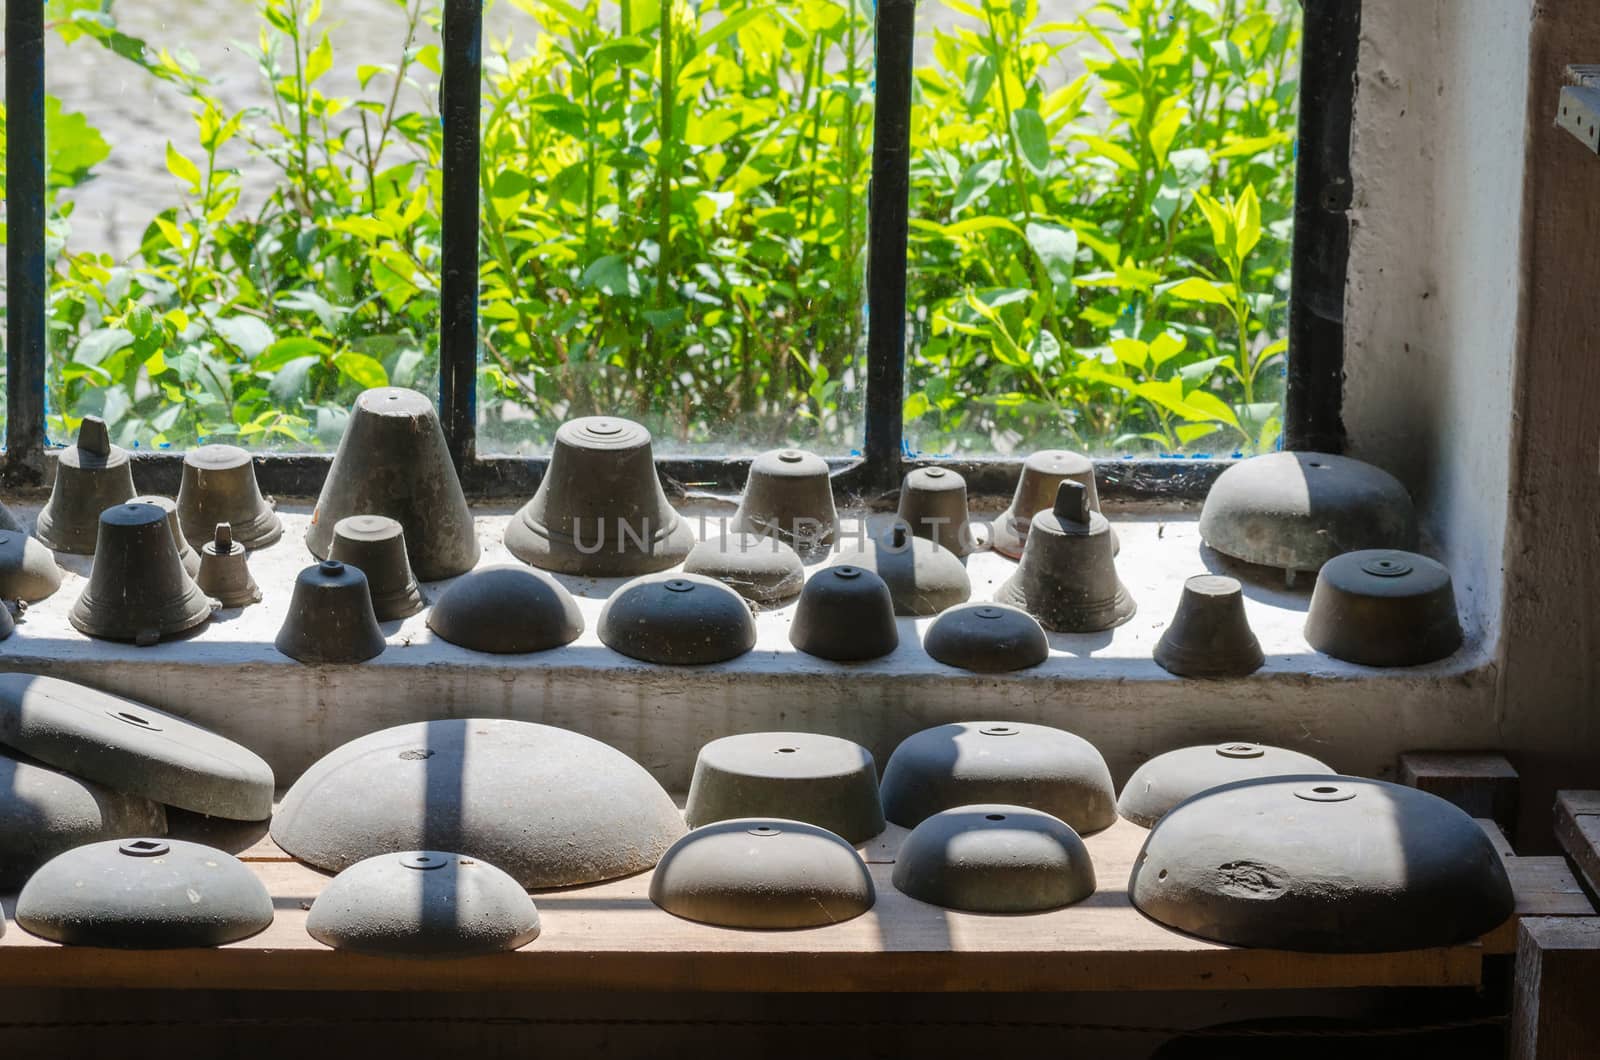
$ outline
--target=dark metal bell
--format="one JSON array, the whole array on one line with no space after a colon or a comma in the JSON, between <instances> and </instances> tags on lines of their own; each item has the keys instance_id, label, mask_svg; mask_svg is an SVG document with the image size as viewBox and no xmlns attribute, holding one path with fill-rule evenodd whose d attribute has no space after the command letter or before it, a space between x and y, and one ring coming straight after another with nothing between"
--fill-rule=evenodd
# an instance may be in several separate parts
<instances>
[{"instance_id":1,"label":"dark metal bell","mask_svg":"<svg viewBox=\"0 0 1600 1060\"><path fill-rule=\"evenodd\" d=\"M885 823L872 753L852 741L822 734L794 732L751 732L722 737L703 746L697 757L685 806L685 820L692 829L727 819L762 816L801 821L829 830L852 844L860 844L883 832Z\"/></svg>"},{"instance_id":2,"label":"dark metal bell","mask_svg":"<svg viewBox=\"0 0 1600 1060\"><path fill-rule=\"evenodd\" d=\"M598 620L598 636L607 647L631 658L666 665L692 665L726 661L748 652L755 645L756 631L749 603L732 589L712 579L692 574L645 575L626 584L607 599Z\"/></svg>"},{"instance_id":3,"label":"dark metal bell","mask_svg":"<svg viewBox=\"0 0 1600 1060\"><path fill-rule=\"evenodd\" d=\"M1264 654L1247 621L1241 584L1231 577L1207 574L1191 577L1186 581L1176 614L1153 651L1154 660L1171 673L1187 677L1243 676L1255 672L1264 662Z\"/></svg>"},{"instance_id":4,"label":"dark metal bell","mask_svg":"<svg viewBox=\"0 0 1600 1060\"><path fill-rule=\"evenodd\" d=\"M213 539L213 530L220 523L228 523L232 528L234 542L249 550L264 548L276 542L282 534L281 520L259 490L252 454L236 446L213 444L190 449L184 456L181 483L177 499L180 527L185 538L197 549Z\"/></svg>"},{"instance_id":5,"label":"dark metal bell","mask_svg":"<svg viewBox=\"0 0 1600 1060\"><path fill-rule=\"evenodd\" d=\"M261 601L262 595L249 570L246 548L233 539L230 523L222 522L215 527L212 540L203 545L199 572L197 582L203 592L217 600L226 608L243 607Z\"/></svg>"},{"instance_id":6,"label":"dark metal bell","mask_svg":"<svg viewBox=\"0 0 1600 1060\"><path fill-rule=\"evenodd\" d=\"M37 517L34 533L42 543L55 551L84 555L94 555L100 515L105 509L131 500L135 494L128 451L110 443L106 424L99 417L87 416L81 423L76 444L61 451L56 460L56 475L50 498Z\"/></svg>"},{"instance_id":7,"label":"dark metal bell","mask_svg":"<svg viewBox=\"0 0 1600 1060\"><path fill-rule=\"evenodd\" d=\"M427 617L427 626L443 640L474 651L499 654L533 653L560 647L578 639L586 625L572 594L551 576L520 565L503 564L479 568L454 581L437 599Z\"/></svg>"},{"instance_id":8,"label":"dark metal bell","mask_svg":"<svg viewBox=\"0 0 1600 1060\"><path fill-rule=\"evenodd\" d=\"M1048 659L1049 645L1046 633L1035 618L1018 608L992 603L954 607L941 613L924 634L923 648L934 659L947 665L981 673L1008 672L1039 665Z\"/></svg>"},{"instance_id":9,"label":"dark metal bell","mask_svg":"<svg viewBox=\"0 0 1600 1060\"><path fill-rule=\"evenodd\" d=\"M377 514L395 519L403 527L410 564L420 580L431 581L462 574L476 565L480 552L472 514L468 507L435 409L429 399L414 390L387 387L367 390L358 397L320 495L306 537L307 548L318 558L328 558L338 520L357 514Z\"/></svg>"},{"instance_id":10,"label":"dark metal bell","mask_svg":"<svg viewBox=\"0 0 1600 1060\"><path fill-rule=\"evenodd\" d=\"M832 543L839 526L828 465L821 457L803 450L787 448L762 453L753 459L739 507L730 526L730 530L764 536L776 536L804 557L822 551Z\"/></svg>"},{"instance_id":11,"label":"dark metal bell","mask_svg":"<svg viewBox=\"0 0 1600 1060\"><path fill-rule=\"evenodd\" d=\"M200 564L200 557L181 532L176 503L171 498L155 495L141 495L133 499L130 503L150 504L162 509L167 515L169 527L173 535L184 569L192 578L198 575Z\"/></svg>"},{"instance_id":12,"label":"dark metal bell","mask_svg":"<svg viewBox=\"0 0 1600 1060\"><path fill-rule=\"evenodd\" d=\"M7 639L15 632L15 617L12 610L12 605L0 601L0 641ZM15 606L20 610L26 608L26 604L19 601Z\"/></svg>"},{"instance_id":13,"label":"dark metal bell","mask_svg":"<svg viewBox=\"0 0 1600 1060\"><path fill-rule=\"evenodd\" d=\"M1032 454L1026 459L1011 504L993 524L990 543L993 550L1014 559L1021 558L1034 516L1053 507L1062 483L1069 480L1081 483L1087 492L1089 509L1099 513L1100 508L1092 460L1081 454L1064 450L1044 450Z\"/></svg>"},{"instance_id":14,"label":"dark metal bell","mask_svg":"<svg viewBox=\"0 0 1600 1060\"><path fill-rule=\"evenodd\" d=\"M59 589L62 575L51 552L42 543L19 530L0 530L0 599L19 600L31 603L45 599Z\"/></svg>"},{"instance_id":15,"label":"dark metal bell","mask_svg":"<svg viewBox=\"0 0 1600 1060\"><path fill-rule=\"evenodd\" d=\"M1109 523L1089 506L1089 490L1073 478L1061 482L1054 508L1037 514L1032 521L1021 563L1017 570L995 595L997 601L1019 607L1036 617L1046 629L1061 632L1087 633L1108 629L1128 621L1137 608L1116 573Z\"/></svg>"},{"instance_id":16,"label":"dark metal bell","mask_svg":"<svg viewBox=\"0 0 1600 1060\"><path fill-rule=\"evenodd\" d=\"M361 570L333 560L325 560L302 570L297 579L289 610L275 641L278 651L301 662L314 665L359 663L375 657L385 651L385 640L373 610L367 579Z\"/></svg>"},{"instance_id":17,"label":"dark metal bell","mask_svg":"<svg viewBox=\"0 0 1600 1060\"><path fill-rule=\"evenodd\" d=\"M147 503L127 503L103 511L90 581L68 614L71 624L86 635L147 645L198 626L210 618L217 603L205 595L184 568L166 509Z\"/></svg>"},{"instance_id":18,"label":"dark metal bell","mask_svg":"<svg viewBox=\"0 0 1600 1060\"><path fill-rule=\"evenodd\" d=\"M1069 824L1043 811L1013 804L991 803L960 806L931 815L916 825L901 846L891 876L896 889L920 901L946 908L992 914L1014 914L1039 912L1076 903L1094 894L1097 883L1092 860L1084 842Z\"/></svg>"},{"instance_id":19,"label":"dark metal bell","mask_svg":"<svg viewBox=\"0 0 1600 1060\"><path fill-rule=\"evenodd\" d=\"M842 662L861 661L889 654L899 645L894 602L885 581L872 571L852 565L836 565L817 570L802 590L790 628L790 642L800 651L821 658Z\"/></svg>"},{"instance_id":20,"label":"dark metal bell","mask_svg":"<svg viewBox=\"0 0 1600 1060\"><path fill-rule=\"evenodd\" d=\"M422 594L409 564L404 533L399 523L391 518L373 515L353 515L340 520L335 527L329 558L359 569L366 575L374 613L380 622L405 618L420 611L424 605Z\"/></svg>"},{"instance_id":21,"label":"dark metal bell","mask_svg":"<svg viewBox=\"0 0 1600 1060\"><path fill-rule=\"evenodd\" d=\"M902 484L898 504L898 519L909 526L914 535L935 542L960 557L968 556L977 547L969 518L966 481L959 473L944 467L917 468L907 474Z\"/></svg>"},{"instance_id":22,"label":"dark metal bell","mask_svg":"<svg viewBox=\"0 0 1600 1060\"><path fill-rule=\"evenodd\" d=\"M1442 659L1456 652L1463 639L1451 578L1445 567L1427 557L1411 552L1375 549L1347 553L1327 561L1318 576L1305 625L1305 637L1313 649L1340 660L1375 667L1415 666Z\"/></svg>"}]
</instances>

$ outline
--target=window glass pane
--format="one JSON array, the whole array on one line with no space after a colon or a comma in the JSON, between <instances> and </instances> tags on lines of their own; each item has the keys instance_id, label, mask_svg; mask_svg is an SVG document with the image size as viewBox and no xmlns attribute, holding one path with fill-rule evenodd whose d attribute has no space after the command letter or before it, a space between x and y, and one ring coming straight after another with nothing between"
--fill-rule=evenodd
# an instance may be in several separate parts
<instances>
[{"instance_id":1,"label":"window glass pane","mask_svg":"<svg viewBox=\"0 0 1600 1060\"><path fill-rule=\"evenodd\" d=\"M116 0L50 0L47 63L51 180L59 190L52 222L51 342L47 379L50 440L68 441L81 415L102 414L123 446L182 448L204 441L232 442L254 448L321 449L336 444L352 399L363 387L394 383L437 395L439 55L436 7L423 0Z\"/></svg>"},{"instance_id":2,"label":"window glass pane","mask_svg":"<svg viewBox=\"0 0 1600 1060\"><path fill-rule=\"evenodd\" d=\"M746 451L791 442L832 454L859 446L867 196L872 118L872 9L869 0L634 0L615 3L513 0L491 15L486 43L480 452L547 452L555 427L566 418L603 412L640 419L655 432L657 452Z\"/></svg>"},{"instance_id":3,"label":"window glass pane","mask_svg":"<svg viewBox=\"0 0 1600 1060\"><path fill-rule=\"evenodd\" d=\"M1275 448L1280 430L1290 257L1300 30L1299 4L1281 0L1140 0L1095 4L1073 0L930 0L921 13L913 142L910 353L905 414L909 444L919 453L1016 452L1058 445L1102 454L1231 453Z\"/></svg>"}]
</instances>

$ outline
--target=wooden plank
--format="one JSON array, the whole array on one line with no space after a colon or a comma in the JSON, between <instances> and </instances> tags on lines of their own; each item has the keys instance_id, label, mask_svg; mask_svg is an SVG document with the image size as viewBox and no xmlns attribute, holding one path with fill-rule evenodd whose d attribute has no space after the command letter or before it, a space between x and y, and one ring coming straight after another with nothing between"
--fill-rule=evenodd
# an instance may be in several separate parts
<instances>
[{"instance_id":1,"label":"wooden plank","mask_svg":"<svg viewBox=\"0 0 1600 1060\"><path fill-rule=\"evenodd\" d=\"M1453 803L1475 817L1493 819L1508 835L1513 835L1517 816L1520 779L1516 770L1503 755L1495 752L1428 752L1403 753L1399 759L1399 779L1401 783L1432 793Z\"/></svg>"},{"instance_id":2,"label":"wooden plank","mask_svg":"<svg viewBox=\"0 0 1600 1060\"><path fill-rule=\"evenodd\" d=\"M1520 923L1514 982L1511 1040L1511 1060L1592 1060L1600 1046L1600 1007L1594 1003L1594 985L1600 977L1600 918L1531 918Z\"/></svg>"},{"instance_id":3,"label":"wooden plank","mask_svg":"<svg viewBox=\"0 0 1600 1060\"><path fill-rule=\"evenodd\" d=\"M1517 924L1521 919L1539 917L1583 918L1595 916L1595 909L1564 858L1557 856L1544 857L1510 857L1505 860L1516 898L1516 911L1514 917L1481 939L1484 951L1490 954L1510 954L1516 950Z\"/></svg>"},{"instance_id":4,"label":"wooden plank","mask_svg":"<svg viewBox=\"0 0 1600 1060\"><path fill-rule=\"evenodd\" d=\"M1557 793L1554 814L1554 829L1557 840L1583 877L1592 893L1600 891L1600 791L1563 790Z\"/></svg>"}]
</instances>

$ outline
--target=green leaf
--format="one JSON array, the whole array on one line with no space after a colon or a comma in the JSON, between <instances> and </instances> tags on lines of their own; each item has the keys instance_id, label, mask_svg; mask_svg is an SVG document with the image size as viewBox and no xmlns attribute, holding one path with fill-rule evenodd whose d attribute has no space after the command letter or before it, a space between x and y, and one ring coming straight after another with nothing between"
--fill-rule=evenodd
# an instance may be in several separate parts
<instances>
[{"instance_id":1,"label":"green leaf","mask_svg":"<svg viewBox=\"0 0 1600 1060\"><path fill-rule=\"evenodd\" d=\"M1234 209L1235 228L1237 233L1237 257L1240 262L1244 261L1259 243L1262 232L1260 202L1254 185L1248 185Z\"/></svg>"},{"instance_id":2,"label":"green leaf","mask_svg":"<svg viewBox=\"0 0 1600 1060\"><path fill-rule=\"evenodd\" d=\"M1187 345L1187 339L1168 331L1164 331L1151 342L1149 348L1150 357L1153 367L1158 368L1164 363L1184 351Z\"/></svg>"},{"instance_id":3,"label":"green leaf","mask_svg":"<svg viewBox=\"0 0 1600 1060\"><path fill-rule=\"evenodd\" d=\"M327 354L329 348L323 343L305 336L294 336L273 343L251 362L251 371L264 374L275 371L291 361L310 356L319 360Z\"/></svg>"},{"instance_id":4,"label":"green leaf","mask_svg":"<svg viewBox=\"0 0 1600 1060\"><path fill-rule=\"evenodd\" d=\"M308 85L323 77L333 66L333 52L331 42L328 35L324 33L319 42L311 52L307 59L305 67L305 79Z\"/></svg>"},{"instance_id":5,"label":"green leaf","mask_svg":"<svg viewBox=\"0 0 1600 1060\"><path fill-rule=\"evenodd\" d=\"M169 171L180 180L190 186L191 192L198 194L200 190L201 180L201 175L196 165L179 152L169 140L166 146L166 164Z\"/></svg>"},{"instance_id":6,"label":"green leaf","mask_svg":"<svg viewBox=\"0 0 1600 1060\"><path fill-rule=\"evenodd\" d=\"M239 315L213 320L213 327L222 338L237 349L248 359L252 359L272 345L275 337L271 329L264 321L252 316Z\"/></svg>"},{"instance_id":7,"label":"green leaf","mask_svg":"<svg viewBox=\"0 0 1600 1060\"><path fill-rule=\"evenodd\" d=\"M990 160L975 164L966 171L956 190L952 208L952 214L958 214L975 201L986 195L1004 177L1004 163L999 160Z\"/></svg>"},{"instance_id":8,"label":"green leaf","mask_svg":"<svg viewBox=\"0 0 1600 1060\"><path fill-rule=\"evenodd\" d=\"M1029 245L1042 263L1053 286L1058 306L1070 304L1074 289L1072 284L1079 246L1077 231L1054 223L1034 222L1027 225L1026 236Z\"/></svg>"},{"instance_id":9,"label":"green leaf","mask_svg":"<svg viewBox=\"0 0 1600 1060\"><path fill-rule=\"evenodd\" d=\"M637 276L626 260L618 255L606 255L596 260L585 269L581 281L585 288L616 297L637 298L642 290Z\"/></svg>"},{"instance_id":10,"label":"green leaf","mask_svg":"<svg viewBox=\"0 0 1600 1060\"><path fill-rule=\"evenodd\" d=\"M1190 277L1166 289L1164 293L1171 296L1190 301L1196 301L1232 307L1232 285L1221 285L1199 277Z\"/></svg>"},{"instance_id":11,"label":"green leaf","mask_svg":"<svg viewBox=\"0 0 1600 1060\"><path fill-rule=\"evenodd\" d=\"M1144 370L1149 360L1149 345L1137 339L1121 338L1112 340L1110 345L1113 353L1119 361L1137 370Z\"/></svg>"},{"instance_id":12,"label":"green leaf","mask_svg":"<svg viewBox=\"0 0 1600 1060\"><path fill-rule=\"evenodd\" d=\"M1043 119L1036 110L1029 108L1020 108L1013 113L1013 129L1024 162L1036 175L1043 176L1049 168L1052 156L1048 130Z\"/></svg>"},{"instance_id":13,"label":"green leaf","mask_svg":"<svg viewBox=\"0 0 1600 1060\"><path fill-rule=\"evenodd\" d=\"M1123 147L1116 143L1098 136L1083 136L1082 140L1089 148L1089 154L1107 158L1121 168L1131 171L1137 171L1142 168L1136 158Z\"/></svg>"},{"instance_id":14,"label":"green leaf","mask_svg":"<svg viewBox=\"0 0 1600 1060\"><path fill-rule=\"evenodd\" d=\"M970 114L977 114L984 106L996 76L995 64L989 55L980 55L969 58L962 86L962 99Z\"/></svg>"},{"instance_id":15,"label":"green leaf","mask_svg":"<svg viewBox=\"0 0 1600 1060\"><path fill-rule=\"evenodd\" d=\"M135 337L128 330L121 328L101 328L90 332L79 342L73 353L73 360L80 364L95 366L100 364L107 357L132 344Z\"/></svg>"},{"instance_id":16,"label":"green leaf","mask_svg":"<svg viewBox=\"0 0 1600 1060\"><path fill-rule=\"evenodd\" d=\"M380 362L364 354L348 351L335 356L334 363L340 374L364 389L388 386L388 375Z\"/></svg>"},{"instance_id":17,"label":"green leaf","mask_svg":"<svg viewBox=\"0 0 1600 1060\"><path fill-rule=\"evenodd\" d=\"M267 386L273 398L281 405L292 406L297 402L305 388L312 368L320 362L320 357L307 356L290 360L279 368Z\"/></svg>"}]
</instances>

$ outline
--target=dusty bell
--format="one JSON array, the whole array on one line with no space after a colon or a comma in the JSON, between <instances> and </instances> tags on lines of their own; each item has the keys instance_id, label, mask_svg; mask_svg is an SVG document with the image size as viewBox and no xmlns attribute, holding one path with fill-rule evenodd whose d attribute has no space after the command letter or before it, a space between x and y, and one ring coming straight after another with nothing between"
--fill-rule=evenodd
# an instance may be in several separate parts
<instances>
[{"instance_id":1,"label":"dusty bell","mask_svg":"<svg viewBox=\"0 0 1600 1060\"><path fill-rule=\"evenodd\" d=\"M42 543L55 551L85 555L94 555L100 514L109 507L127 502L136 495L128 451L110 443L106 424L98 417L88 416L81 423L76 444L61 451L57 458L55 479L49 499L36 519L35 534Z\"/></svg>"},{"instance_id":2,"label":"dusty bell","mask_svg":"<svg viewBox=\"0 0 1600 1060\"><path fill-rule=\"evenodd\" d=\"M180 527L185 538L197 549L212 540L216 524L227 522L232 527L234 542L249 550L264 548L278 541L282 533L282 521L261 493L256 478L253 458L246 450L230 445L212 444L191 449L184 456L181 481L177 501Z\"/></svg>"},{"instance_id":3,"label":"dusty bell","mask_svg":"<svg viewBox=\"0 0 1600 1060\"><path fill-rule=\"evenodd\" d=\"M47 598L60 587L62 575L50 550L36 539L19 530L0 530L0 599L25 601L31 603Z\"/></svg>"},{"instance_id":4,"label":"dusty bell","mask_svg":"<svg viewBox=\"0 0 1600 1060\"><path fill-rule=\"evenodd\" d=\"M695 542L691 526L670 506L654 466L650 431L639 424L619 417L589 417L568 421L558 429L549 465L533 498L508 522L504 544L518 559L547 571L598 577L626 577L661 571L682 562Z\"/></svg>"},{"instance_id":5,"label":"dusty bell","mask_svg":"<svg viewBox=\"0 0 1600 1060\"><path fill-rule=\"evenodd\" d=\"M72 626L90 636L147 645L196 627L208 619L217 603L205 595L184 568L166 510L153 504L127 503L108 508L100 517L100 526L90 581L68 614Z\"/></svg>"},{"instance_id":6,"label":"dusty bell","mask_svg":"<svg viewBox=\"0 0 1600 1060\"><path fill-rule=\"evenodd\" d=\"M597 621L598 638L608 647L633 659L666 665L691 665L724 662L753 649L757 633L748 601L722 583L699 575L677 573L641 576L624 585L608 598Z\"/></svg>"},{"instance_id":7,"label":"dusty bell","mask_svg":"<svg viewBox=\"0 0 1600 1060\"><path fill-rule=\"evenodd\" d=\"M423 395L410 389L387 387L367 390L358 397L314 511L305 542L313 555L327 559L338 520L357 514L376 514L396 519L403 528L411 566L419 580L434 581L469 571L478 561L480 544L433 404Z\"/></svg>"},{"instance_id":8,"label":"dusty bell","mask_svg":"<svg viewBox=\"0 0 1600 1060\"><path fill-rule=\"evenodd\" d=\"M15 632L16 620L12 610L12 606L0 601L0 641L7 639ZM19 612L27 606L24 604L18 603Z\"/></svg>"},{"instance_id":9,"label":"dusty bell","mask_svg":"<svg viewBox=\"0 0 1600 1060\"><path fill-rule=\"evenodd\" d=\"M1062 481L1053 509L1038 513L1032 522L1027 545L1016 573L996 592L996 601L1021 608L1036 617L1046 629L1058 632L1086 633L1109 629L1127 621L1135 612L1135 605L1116 573L1109 523L1089 506L1089 490L1074 479Z\"/></svg>"},{"instance_id":10,"label":"dusty bell","mask_svg":"<svg viewBox=\"0 0 1600 1060\"><path fill-rule=\"evenodd\" d=\"M804 556L825 550L832 542L839 526L828 465L821 457L803 450L787 448L762 453L753 460L739 507L731 524L730 530L765 536L776 536Z\"/></svg>"},{"instance_id":11,"label":"dusty bell","mask_svg":"<svg viewBox=\"0 0 1600 1060\"><path fill-rule=\"evenodd\" d=\"M1264 662L1264 654L1246 619L1242 588L1238 581L1230 577L1206 574L1187 578L1175 616L1153 651L1154 660L1170 673L1187 677L1243 676L1255 672Z\"/></svg>"},{"instance_id":12,"label":"dusty bell","mask_svg":"<svg viewBox=\"0 0 1600 1060\"><path fill-rule=\"evenodd\" d=\"M155 495L140 495L128 503L150 504L160 508L166 513L169 527L172 533L179 552L180 559L186 572L192 577L196 577L199 571L200 559L199 555L182 534L177 514L177 505L171 498Z\"/></svg>"},{"instance_id":13,"label":"dusty bell","mask_svg":"<svg viewBox=\"0 0 1600 1060\"><path fill-rule=\"evenodd\" d=\"M923 639L924 650L934 659L946 665L981 673L1007 672L1033 667L1046 661L1050 652L1046 634L1036 619L1018 608L989 603L958 606L942 612L927 630Z\"/></svg>"},{"instance_id":14,"label":"dusty bell","mask_svg":"<svg viewBox=\"0 0 1600 1060\"><path fill-rule=\"evenodd\" d=\"M805 571L798 555L790 546L775 538L730 531L726 534L696 543L684 564L683 571L712 578L725 584L756 605L774 607L787 602L799 594L805 582Z\"/></svg>"},{"instance_id":15,"label":"dusty bell","mask_svg":"<svg viewBox=\"0 0 1600 1060\"><path fill-rule=\"evenodd\" d=\"M898 506L898 519L909 526L914 535L934 542L960 557L965 557L975 549L974 533L970 523L965 479L957 472L944 468L933 467L915 469L906 475L901 487Z\"/></svg>"},{"instance_id":16,"label":"dusty bell","mask_svg":"<svg viewBox=\"0 0 1600 1060\"><path fill-rule=\"evenodd\" d=\"M796 732L754 732L727 736L702 746L696 761L685 806L685 819L692 829L727 819L766 816L807 822L843 837L848 843L859 844L883 832L885 823L872 753L852 741L823 734Z\"/></svg>"},{"instance_id":17,"label":"dusty bell","mask_svg":"<svg viewBox=\"0 0 1600 1060\"><path fill-rule=\"evenodd\" d=\"M804 653L838 662L862 661L889 654L899 645L893 598L883 579L870 570L850 565L836 565L817 570L802 590L790 628L790 643Z\"/></svg>"},{"instance_id":18,"label":"dusty bell","mask_svg":"<svg viewBox=\"0 0 1600 1060\"><path fill-rule=\"evenodd\" d=\"M551 576L521 565L501 564L477 569L451 583L439 596L427 617L427 627L444 640L471 650L496 654L518 654L550 650L576 641L586 626L572 594Z\"/></svg>"},{"instance_id":19,"label":"dusty bell","mask_svg":"<svg viewBox=\"0 0 1600 1060\"><path fill-rule=\"evenodd\" d=\"M325 560L301 571L297 578L289 610L275 641L277 651L301 662L314 665L359 663L375 657L385 650L385 640L373 610L367 580L362 571L334 560Z\"/></svg>"},{"instance_id":20,"label":"dusty bell","mask_svg":"<svg viewBox=\"0 0 1600 1060\"><path fill-rule=\"evenodd\" d=\"M843 544L835 562L871 570L882 578L888 587L897 615L928 616L965 602L971 594L971 582L960 557L930 540L913 536L905 523L898 521L885 531L869 537L849 538Z\"/></svg>"},{"instance_id":21,"label":"dusty bell","mask_svg":"<svg viewBox=\"0 0 1600 1060\"><path fill-rule=\"evenodd\" d=\"M1375 667L1414 666L1443 659L1458 650L1463 638L1450 575L1444 566L1424 556L1409 552L1376 549L1347 553L1329 561L1318 575L1304 631L1311 648L1340 660Z\"/></svg>"},{"instance_id":22,"label":"dusty bell","mask_svg":"<svg viewBox=\"0 0 1600 1060\"><path fill-rule=\"evenodd\" d=\"M373 515L353 515L340 520L335 527L329 558L357 568L366 575L374 612L380 622L404 618L420 611L425 604L408 560L406 541L400 524L392 518Z\"/></svg>"},{"instance_id":23,"label":"dusty bell","mask_svg":"<svg viewBox=\"0 0 1600 1060\"><path fill-rule=\"evenodd\" d=\"M197 582L203 592L217 600L226 608L243 607L261 601L262 595L248 568L246 548L233 539L230 523L223 522L216 525L212 539L202 546L200 567Z\"/></svg>"},{"instance_id":24,"label":"dusty bell","mask_svg":"<svg viewBox=\"0 0 1600 1060\"><path fill-rule=\"evenodd\" d=\"M1335 770L1316 759L1297 751L1239 740L1182 748L1155 756L1138 767L1125 784L1118 798L1117 809L1122 817L1142 827L1151 827L1173 808L1201 792L1238 781L1285 775L1335 774Z\"/></svg>"},{"instance_id":25,"label":"dusty bell","mask_svg":"<svg viewBox=\"0 0 1600 1060\"><path fill-rule=\"evenodd\" d=\"M1052 509L1062 483L1069 480L1081 483L1087 491L1089 508L1097 513L1100 507L1092 462L1085 455L1065 450L1044 450L1030 455L1026 460L1010 505L992 525L990 543L993 550L1016 560L1022 556L1033 518L1040 512ZM1117 545L1112 535L1113 549Z\"/></svg>"},{"instance_id":26,"label":"dusty bell","mask_svg":"<svg viewBox=\"0 0 1600 1060\"><path fill-rule=\"evenodd\" d=\"M1013 914L1039 912L1073 904L1095 893L1096 877L1089 851L1077 832L1065 822L1043 811L1017 805L990 803L965 805L936 813L919 822L902 844L891 876L896 889L920 901L946 908L992 914Z\"/></svg>"}]
</instances>

